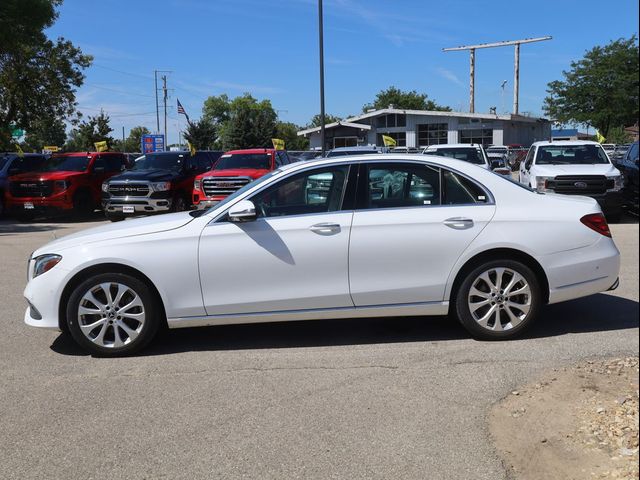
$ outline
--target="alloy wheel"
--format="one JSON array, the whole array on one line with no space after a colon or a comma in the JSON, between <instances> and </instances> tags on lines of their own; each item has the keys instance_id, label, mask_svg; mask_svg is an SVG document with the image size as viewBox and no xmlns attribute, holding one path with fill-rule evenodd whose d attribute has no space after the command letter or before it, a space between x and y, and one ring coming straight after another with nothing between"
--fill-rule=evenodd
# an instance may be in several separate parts
<instances>
[{"instance_id":1,"label":"alloy wheel","mask_svg":"<svg viewBox=\"0 0 640 480\"><path fill-rule=\"evenodd\" d=\"M478 275L471 285L467 299L468 307L473 319L482 327L490 331L503 331L512 329L524 322L532 307L532 293L531 288L524 276L512 269L496 267L487 270Z\"/></svg>"},{"instance_id":2,"label":"alloy wheel","mask_svg":"<svg viewBox=\"0 0 640 480\"><path fill-rule=\"evenodd\" d=\"M130 287L121 283L113 282L105 282L94 286L83 295L80 301L77 314L79 329L88 340L101 347L117 349L130 344L139 336L145 324L146 315L144 305L139 295Z\"/></svg>"}]
</instances>

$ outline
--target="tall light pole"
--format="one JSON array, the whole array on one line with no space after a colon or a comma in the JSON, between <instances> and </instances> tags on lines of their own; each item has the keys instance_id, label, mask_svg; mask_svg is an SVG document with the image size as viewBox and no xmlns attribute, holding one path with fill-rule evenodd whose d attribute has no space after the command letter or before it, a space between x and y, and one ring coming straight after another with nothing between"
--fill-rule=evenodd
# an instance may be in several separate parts
<instances>
[{"instance_id":1,"label":"tall light pole","mask_svg":"<svg viewBox=\"0 0 640 480\"><path fill-rule=\"evenodd\" d=\"M320 78L320 115L321 125L320 123L321 151L323 157L325 153L325 113L324 90L324 60L323 37L323 4L322 0L318 0L318 11L319 33L319 56Z\"/></svg>"},{"instance_id":2,"label":"tall light pole","mask_svg":"<svg viewBox=\"0 0 640 480\"><path fill-rule=\"evenodd\" d=\"M156 112L157 125L156 132L159 133L160 129L159 109L158 92L158 82L157 77L158 71L154 69L155 92Z\"/></svg>"},{"instance_id":3,"label":"tall light pole","mask_svg":"<svg viewBox=\"0 0 640 480\"><path fill-rule=\"evenodd\" d=\"M501 84L502 95L501 96L501 113L503 114L505 113L504 108L505 110L504 101L505 87L507 83L507 80L503 80Z\"/></svg>"}]
</instances>

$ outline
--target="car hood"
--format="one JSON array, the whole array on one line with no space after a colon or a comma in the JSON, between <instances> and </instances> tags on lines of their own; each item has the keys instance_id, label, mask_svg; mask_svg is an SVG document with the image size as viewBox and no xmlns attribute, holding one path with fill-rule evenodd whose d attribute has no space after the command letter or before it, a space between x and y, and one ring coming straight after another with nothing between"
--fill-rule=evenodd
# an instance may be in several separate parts
<instances>
[{"instance_id":1,"label":"car hood","mask_svg":"<svg viewBox=\"0 0 640 480\"><path fill-rule=\"evenodd\" d=\"M81 176L86 174L86 172L68 171L56 171L54 172L29 172L12 176L10 177L10 181L14 182L37 181L69 180L75 177Z\"/></svg>"},{"instance_id":2,"label":"car hood","mask_svg":"<svg viewBox=\"0 0 640 480\"><path fill-rule=\"evenodd\" d=\"M620 175L620 171L610 164L596 164L592 165L535 165L535 176L549 176L551 177L559 175L598 175L613 176Z\"/></svg>"},{"instance_id":3,"label":"car hood","mask_svg":"<svg viewBox=\"0 0 640 480\"><path fill-rule=\"evenodd\" d=\"M226 169L224 170L214 170L206 173L201 177L249 177L253 179L259 178L271 171L267 169Z\"/></svg>"},{"instance_id":4,"label":"car hood","mask_svg":"<svg viewBox=\"0 0 640 480\"><path fill-rule=\"evenodd\" d=\"M178 172L172 170L156 169L150 169L146 170L130 170L118 175L114 176L109 179L110 182L127 181L131 182L140 181L149 181L153 182L170 181L181 176Z\"/></svg>"},{"instance_id":5,"label":"car hood","mask_svg":"<svg viewBox=\"0 0 640 480\"><path fill-rule=\"evenodd\" d=\"M128 220L87 229L73 234L62 237L51 242L38 249L34 252L34 256L49 253L56 253L62 250L81 246L90 243L107 241L119 238L142 235L166 231L182 227L195 219L187 212L180 212L176 213L160 215Z\"/></svg>"}]
</instances>

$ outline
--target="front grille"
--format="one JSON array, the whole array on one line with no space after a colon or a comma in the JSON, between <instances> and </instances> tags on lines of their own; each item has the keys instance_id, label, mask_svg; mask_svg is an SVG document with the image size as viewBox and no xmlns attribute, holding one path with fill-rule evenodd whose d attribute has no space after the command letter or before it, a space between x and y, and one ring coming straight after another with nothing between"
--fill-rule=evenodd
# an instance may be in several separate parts
<instances>
[{"instance_id":1,"label":"front grille","mask_svg":"<svg viewBox=\"0 0 640 480\"><path fill-rule=\"evenodd\" d=\"M203 185L202 187L207 197L216 196L226 196L231 194L251 182L253 180L248 177L205 177L203 180Z\"/></svg>"},{"instance_id":2,"label":"front grille","mask_svg":"<svg viewBox=\"0 0 640 480\"><path fill-rule=\"evenodd\" d=\"M110 183L108 189L109 193L114 196L123 196L144 197L148 196L149 192L149 187L147 184L139 183L128 183L120 184Z\"/></svg>"},{"instance_id":3,"label":"front grille","mask_svg":"<svg viewBox=\"0 0 640 480\"><path fill-rule=\"evenodd\" d=\"M11 195L15 197L49 197L53 192L53 181L14 181L16 182L11 182L9 187Z\"/></svg>"},{"instance_id":4,"label":"front grille","mask_svg":"<svg viewBox=\"0 0 640 480\"><path fill-rule=\"evenodd\" d=\"M604 194L609 189L614 188L614 180L602 175L587 175L583 176L558 176L553 180L547 181L547 187L551 189L556 193L574 195L591 195Z\"/></svg>"}]
</instances>

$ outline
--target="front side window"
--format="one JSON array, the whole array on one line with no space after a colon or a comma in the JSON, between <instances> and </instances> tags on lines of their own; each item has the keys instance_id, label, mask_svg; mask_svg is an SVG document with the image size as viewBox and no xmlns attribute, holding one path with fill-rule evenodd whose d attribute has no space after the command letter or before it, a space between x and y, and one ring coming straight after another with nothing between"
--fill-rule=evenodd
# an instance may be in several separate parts
<instances>
[{"instance_id":1,"label":"front side window","mask_svg":"<svg viewBox=\"0 0 640 480\"><path fill-rule=\"evenodd\" d=\"M362 207L368 209L413 207L440 204L440 175L438 169L427 166L408 164L372 164L367 167L367 175L365 203Z\"/></svg>"},{"instance_id":2,"label":"front side window","mask_svg":"<svg viewBox=\"0 0 640 480\"><path fill-rule=\"evenodd\" d=\"M349 167L345 165L312 170L300 173L282 180L251 198L260 217L275 217L333 212L340 210L348 176Z\"/></svg>"},{"instance_id":3,"label":"front side window","mask_svg":"<svg viewBox=\"0 0 640 480\"><path fill-rule=\"evenodd\" d=\"M555 165L574 164L578 165L599 164L609 164L610 162L605 152L600 146L591 144L585 145L559 145L539 146L535 163L538 165Z\"/></svg>"},{"instance_id":4,"label":"front side window","mask_svg":"<svg viewBox=\"0 0 640 480\"><path fill-rule=\"evenodd\" d=\"M535 147L532 146L529 151L526 157L525 162L525 168L528 169L529 169L532 163L534 157Z\"/></svg>"}]
</instances>

